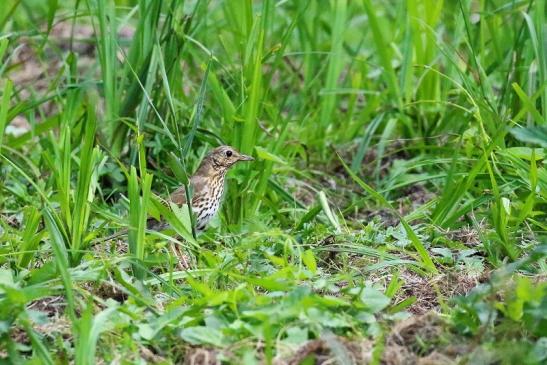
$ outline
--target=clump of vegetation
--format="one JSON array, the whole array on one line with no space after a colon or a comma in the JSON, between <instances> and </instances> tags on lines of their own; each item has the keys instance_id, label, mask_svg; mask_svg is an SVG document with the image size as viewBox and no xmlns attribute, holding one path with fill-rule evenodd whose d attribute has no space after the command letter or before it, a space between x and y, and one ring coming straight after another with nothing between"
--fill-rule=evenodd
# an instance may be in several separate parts
<instances>
[{"instance_id":1,"label":"clump of vegetation","mask_svg":"<svg viewBox=\"0 0 547 365\"><path fill-rule=\"evenodd\" d=\"M308 364L539 364L547 361L547 172L545 168L547 87L545 0L439 1L275 1L6 0L0 18L0 356L7 363ZM256 160L229 172L223 208L204 233L196 236L189 211L180 207L163 205L160 198L185 184L209 149L227 143ZM147 228L146 217L162 215L172 226L161 233ZM180 252L189 260L180 266Z\"/></svg>"}]
</instances>

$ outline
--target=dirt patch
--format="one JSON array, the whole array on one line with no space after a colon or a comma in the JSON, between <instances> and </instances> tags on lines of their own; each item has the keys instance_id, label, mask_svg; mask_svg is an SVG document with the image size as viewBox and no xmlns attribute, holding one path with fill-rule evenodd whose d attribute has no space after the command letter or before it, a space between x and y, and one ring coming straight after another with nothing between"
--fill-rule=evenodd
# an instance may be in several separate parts
<instances>
[{"instance_id":1,"label":"dirt patch","mask_svg":"<svg viewBox=\"0 0 547 365\"><path fill-rule=\"evenodd\" d=\"M221 363L218 357L218 351L214 349L209 348L197 347L191 347L186 351L183 364L186 365L220 365Z\"/></svg>"},{"instance_id":2,"label":"dirt patch","mask_svg":"<svg viewBox=\"0 0 547 365\"><path fill-rule=\"evenodd\" d=\"M58 317L62 315L66 306L66 301L64 296L52 296L39 299L32 302L26 307L29 309L41 312L45 314L49 317Z\"/></svg>"},{"instance_id":3,"label":"dirt patch","mask_svg":"<svg viewBox=\"0 0 547 365\"><path fill-rule=\"evenodd\" d=\"M40 325L35 325L34 328L37 332L42 334L46 336L53 336L57 334L62 336L64 339L68 339L72 337L72 326L70 321L65 315L60 317L56 317L49 321L48 323Z\"/></svg>"},{"instance_id":4,"label":"dirt patch","mask_svg":"<svg viewBox=\"0 0 547 365\"><path fill-rule=\"evenodd\" d=\"M95 257L101 259L107 259L113 255L117 257L127 255L129 250L126 236L118 238L119 237L112 237L114 238L107 237L103 239L97 239L92 242L90 248L94 256Z\"/></svg>"},{"instance_id":5,"label":"dirt patch","mask_svg":"<svg viewBox=\"0 0 547 365\"><path fill-rule=\"evenodd\" d=\"M20 228L23 221L23 217L22 214L0 214L0 220L10 227L13 228L18 229Z\"/></svg>"},{"instance_id":6,"label":"dirt patch","mask_svg":"<svg viewBox=\"0 0 547 365\"><path fill-rule=\"evenodd\" d=\"M415 184L402 189L401 197L397 201L396 206L398 210L401 215L406 215L418 207L424 204L433 199L435 195L431 192L422 184Z\"/></svg>"},{"instance_id":7,"label":"dirt patch","mask_svg":"<svg viewBox=\"0 0 547 365\"><path fill-rule=\"evenodd\" d=\"M353 216L355 219L365 222L376 221L384 227L395 227L400 224L400 220L391 210L384 208L358 210Z\"/></svg>"},{"instance_id":8,"label":"dirt patch","mask_svg":"<svg viewBox=\"0 0 547 365\"><path fill-rule=\"evenodd\" d=\"M37 332L43 335L53 337L56 335L60 335L65 339L72 337L72 328L70 320L65 316L66 300L65 296L52 296L50 297L45 297L32 302L27 308L33 310L38 311L47 315L48 319L47 323L39 324L35 323L33 327Z\"/></svg>"},{"instance_id":9,"label":"dirt patch","mask_svg":"<svg viewBox=\"0 0 547 365\"><path fill-rule=\"evenodd\" d=\"M397 301L414 296L417 301L407 309L414 314L422 314L439 307L439 295L443 298L449 298L454 296L467 294L469 291L487 278L487 274L479 278L470 276L463 271L449 271L431 278L421 276L409 270L404 270L401 276L405 283L400 292L395 299Z\"/></svg>"},{"instance_id":10,"label":"dirt patch","mask_svg":"<svg viewBox=\"0 0 547 365\"><path fill-rule=\"evenodd\" d=\"M120 303L125 302L128 298L128 294L118 288L114 285L104 281L99 282L93 282L83 283L82 287L86 290L92 295L99 298L104 299L102 300L112 299Z\"/></svg>"},{"instance_id":11,"label":"dirt patch","mask_svg":"<svg viewBox=\"0 0 547 365\"><path fill-rule=\"evenodd\" d=\"M39 312L46 316L48 320L40 321L41 323L32 322L31 325L34 331L45 337L52 339L60 336L64 339L68 339L72 337L72 326L70 320L63 314L66 306L65 298L62 296L51 296L39 299L32 302L27 306L27 309ZM31 341L25 329L17 323L10 330L9 336L16 343L30 345ZM2 358L1 353L0 358Z\"/></svg>"},{"instance_id":12,"label":"dirt patch","mask_svg":"<svg viewBox=\"0 0 547 365\"><path fill-rule=\"evenodd\" d=\"M441 232L444 236L453 241L460 242L469 247L475 247L479 246L481 242L480 237L478 230L473 227L469 226L465 226L455 230L446 230ZM484 224L485 223L480 223L478 228L484 231L487 229Z\"/></svg>"},{"instance_id":13,"label":"dirt patch","mask_svg":"<svg viewBox=\"0 0 547 365\"><path fill-rule=\"evenodd\" d=\"M304 361L308 357L315 359L315 364L320 364L335 363L337 356L346 363L359 364L365 364L371 361L372 357L373 343L370 341L350 341L344 338L332 335L329 335L322 338L310 341L298 348L294 354L286 359L276 359L274 365L298 365Z\"/></svg>"},{"instance_id":14,"label":"dirt patch","mask_svg":"<svg viewBox=\"0 0 547 365\"><path fill-rule=\"evenodd\" d=\"M166 363L167 360L163 357L155 353L150 349L146 347L140 347L139 351L140 355L141 358L147 362L145 363L152 364L157 364Z\"/></svg>"},{"instance_id":15,"label":"dirt patch","mask_svg":"<svg viewBox=\"0 0 547 365\"><path fill-rule=\"evenodd\" d=\"M387 339L388 346L398 345L405 348L415 354L428 355L433 351L423 347L433 345L438 345L441 337L444 331L444 324L440 317L434 312L429 312L423 315L413 316L400 322L393 327Z\"/></svg>"},{"instance_id":16,"label":"dirt patch","mask_svg":"<svg viewBox=\"0 0 547 365\"><path fill-rule=\"evenodd\" d=\"M294 198L302 203L307 206L312 206L316 201L316 193L310 184L295 178L287 178L283 184L285 188L292 192Z\"/></svg>"},{"instance_id":17,"label":"dirt patch","mask_svg":"<svg viewBox=\"0 0 547 365\"><path fill-rule=\"evenodd\" d=\"M381 364L386 365L444 365L455 364L458 358L465 353L462 349L455 351L450 347L444 347L440 344L439 340L445 332L444 323L436 313L430 312L424 315L413 316L395 325L387 336L381 355ZM328 335L318 339L309 341L284 358L277 358L274 363L278 365L298 365L308 358L312 358L315 364L332 364L338 361L353 364L367 364L371 363L377 351L375 342L367 339L351 341L340 336Z\"/></svg>"},{"instance_id":18,"label":"dirt patch","mask_svg":"<svg viewBox=\"0 0 547 365\"><path fill-rule=\"evenodd\" d=\"M456 360L452 359L446 355L445 354L434 351L429 355L425 357L418 359L417 365L450 365L459 363Z\"/></svg>"}]
</instances>

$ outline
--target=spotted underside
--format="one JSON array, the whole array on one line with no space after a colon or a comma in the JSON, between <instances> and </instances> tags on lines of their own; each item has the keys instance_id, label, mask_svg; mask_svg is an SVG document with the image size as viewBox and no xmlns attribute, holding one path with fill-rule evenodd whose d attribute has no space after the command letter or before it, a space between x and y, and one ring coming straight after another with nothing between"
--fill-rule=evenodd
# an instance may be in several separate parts
<instances>
[{"instance_id":1,"label":"spotted underside","mask_svg":"<svg viewBox=\"0 0 547 365\"><path fill-rule=\"evenodd\" d=\"M223 170L221 173L211 177L205 181L201 177L197 176L191 179L191 184L193 189L192 204L192 210L196 220L196 229L200 231L205 229L207 225L216 214L220 206L224 189L224 179L225 175ZM183 186L181 187L171 194L170 200L180 206L186 203L186 193Z\"/></svg>"},{"instance_id":2,"label":"spotted underside","mask_svg":"<svg viewBox=\"0 0 547 365\"><path fill-rule=\"evenodd\" d=\"M203 195L192 200L192 209L196 218L196 229L201 231L205 229L210 220L215 216L219 209L222 198L224 186L223 178L209 186L211 190L210 194Z\"/></svg>"}]
</instances>

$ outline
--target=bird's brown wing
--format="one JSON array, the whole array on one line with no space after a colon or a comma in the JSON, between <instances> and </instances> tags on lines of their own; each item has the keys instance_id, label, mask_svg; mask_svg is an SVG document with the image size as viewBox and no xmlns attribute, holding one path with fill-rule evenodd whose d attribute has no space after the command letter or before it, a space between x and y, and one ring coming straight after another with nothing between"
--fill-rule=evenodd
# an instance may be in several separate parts
<instances>
[{"instance_id":1,"label":"bird's brown wing","mask_svg":"<svg viewBox=\"0 0 547 365\"><path fill-rule=\"evenodd\" d=\"M201 199L208 193L208 189L207 178L199 175L195 175L191 178L190 183L193 189L193 195L192 197L193 205ZM179 207L187 203L186 197L186 193L184 185L182 185L170 194L169 199L163 202L167 205L169 201L174 203ZM164 221L160 222L157 221L153 218L148 218L147 223L148 229L153 229L158 230L162 229L166 227L166 223Z\"/></svg>"},{"instance_id":2,"label":"bird's brown wing","mask_svg":"<svg viewBox=\"0 0 547 365\"><path fill-rule=\"evenodd\" d=\"M207 179L204 177L197 175L195 175L191 178L190 183L193 189L192 198L193 204L202 197L207 194L208 190ZM176 205L181 206L186 203L186 194L184 186L179 186L170 196L170 201L174 202Z\"/></svg>"},{"instance_id":3,"label":"bird's brown wing","mask_svg":"<svg viewBox=\"0 0 547 365\"><path fill-rule=\"evenodd\" d=\"M181 206L185 204L186 204L186 194L184 185L182 185L173 192L170 196L170 201L174 202L177 206Z\"/></svg>"},{"instance_id":4,"label":"bird's brown wing","mask_svg":"<svg viewBox=\"0 0 547 365\"><path fill-rule=\"evenodd\" d=\"M186 203L186 197L185 190L184 186L180 186L170 195L169 200L161 200L167 206L170 201L171 201L180 207ZM154 218L151 217L147 219L147 228L150 229L160 231L168 226L164 220L158 221Z\"/></svg>"}]
</instances>

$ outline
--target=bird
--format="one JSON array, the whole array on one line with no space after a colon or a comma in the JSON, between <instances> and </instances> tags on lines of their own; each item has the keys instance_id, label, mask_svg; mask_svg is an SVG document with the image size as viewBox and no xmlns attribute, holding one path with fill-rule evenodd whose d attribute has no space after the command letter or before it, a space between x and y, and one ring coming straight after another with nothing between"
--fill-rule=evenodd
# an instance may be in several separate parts
<instances>
[{"instance_id":1,"label":"bird","mask_svg":"<svg viewBox=\"0 0 547 365\"><path fill-rule=\"evenodd\" d=\"M237 163L243 161L254 161L253 157L240 153L233 147L226 145L222 145L211 150L204 158L196 171L189 180L189 184L192 188L192 211L195 217L195 226L198 233L203 231L211 220L216 214L221 206L225 184L225 178L228 171L232 167ZM180 207L187 203L184 184L172 192L166 202L171 201ZM163 219L159 221L151 217L147 219L147 227L149 230L160 231L170 227ZM175 246L172 248L175 254L180 260L178 264L181 269L185 269L189 268L187 256ZM92 241L92 245L105 241L109 241L127 233L129 229L125 229L106 238L103 238Z\"/></svg>"},{"instance_id":2,"label":"bird","mask_svg":"<svg viewBox=\"0 0 547 365\"><path fill-rule=\"evenodd\" d=\"M211 150L201 162L197 170L190 178L189 183L193 191L191 205L195 220L195 227L198 232L204 231L208 224L218 211L221 205L225 186L225 178L227 173L236 163L244 161L254 161L253 157L240 153L233 147L226 145L222 145ZM178 206L182 206L187 203L186 191L184 184L171 193L168 200L174 203ZM148 229L160 230L168 226L163 222L159 222L153 218L148 218L147 223Z\"/></svg>"}]
</instances>

